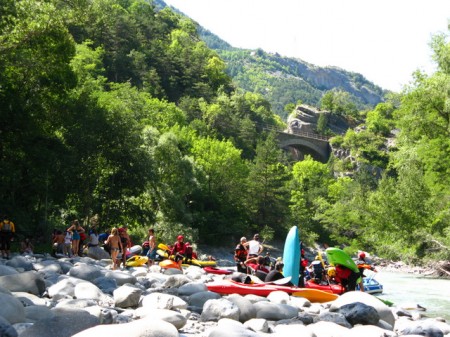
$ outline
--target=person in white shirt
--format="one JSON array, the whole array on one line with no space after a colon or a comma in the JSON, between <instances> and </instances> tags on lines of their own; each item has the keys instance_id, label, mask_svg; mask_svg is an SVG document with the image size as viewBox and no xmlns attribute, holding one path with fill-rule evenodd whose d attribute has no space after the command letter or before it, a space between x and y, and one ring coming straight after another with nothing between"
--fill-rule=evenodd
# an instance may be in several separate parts
<instances>
[{"instance_id":1,"label":"person in white shirt","mask_svg":"<svg viewBox=\"0 0 450 337\"><path fill-rule=\"evenodd\" d=\"M253 238L253 240L251 240L246 243L246 247L248 248L248 254L247 259L260 255L263 250L263 246L260 242L259 240L260 240L259 234L255 234Z\"/></svg>"}]
</instances>

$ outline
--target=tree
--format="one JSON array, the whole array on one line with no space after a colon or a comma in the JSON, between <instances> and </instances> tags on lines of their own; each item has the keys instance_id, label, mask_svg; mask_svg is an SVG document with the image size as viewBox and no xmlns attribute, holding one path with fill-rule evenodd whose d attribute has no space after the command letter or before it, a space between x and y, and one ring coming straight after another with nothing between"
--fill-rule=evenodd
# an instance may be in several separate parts
<instances>
[{"instance_id":1,"label":"tree","mask_svg":"<svg viewBox=\"0 0 450 337\"><path fill-rule=\"evenodd\" d=\"M279 236L284 235L289 218L288 208L286 207L289 203L289 198L288 183L290 180L289 168L283 164L284 159L283 152L278 146L275 134L271 133L265 140L260 140L256 148L256 154L248 176L246 205L250 215L250 219L255 231L260 232L266 226L271 227Z\"/></svg>"}]
</instances>

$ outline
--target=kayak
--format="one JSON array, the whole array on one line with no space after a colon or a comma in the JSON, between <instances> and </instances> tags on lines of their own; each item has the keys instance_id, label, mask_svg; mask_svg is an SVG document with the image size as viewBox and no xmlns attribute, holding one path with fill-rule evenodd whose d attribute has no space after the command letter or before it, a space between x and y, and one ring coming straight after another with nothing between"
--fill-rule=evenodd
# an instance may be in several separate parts
<instances>
[{"instance_id":1,"label":"kayak","mask_svg":"<svg viewBox=\"0 0 450 337\"><path fill-rule=\"evenodd\" d=\"M318 284L316 283L312 280L307 280L309 281L305 281L305 287L309 289L314 289L323 291L339 295L343 294L345 291L344 287L343 287L339 284Z\"/></svg>"},{"instance_id":2,"label":"kayak","mask_svg":"<svg viewBox=\"0 0 450 337\"><path fill-rule=\"evenodd\" d=\"M233 271L224 269L220 269L216 267L211 266L207 266L203 268L204 271L208 273L223 275L228 275L232 273L233 273Z\"/></svg>"},{"instance_id":3,"label":"kayak","mask_svg":"<svg viewBox=\"0 0 450 337\"><path fill-rule=\"evenodd\" d=\"M183 264L194 265L201 267L205 267L208 266L212 267L217 265L216 261L205 261L194 259L183 258ZM169 256L168 252L161 249L158 249L157 252L158 255L164 258L169 258Z\"/></svg>"},{"instance_id":4,"label":"kayak","mask_svg":"<svg viewBox=\"0 0 450 337\"><path fill-rule=\"evenodd\" d=\"M181 269L181 265L174 261L169 259L162 260L164 261L159 262L159 266L164 269L168 269L172 268L177 269Z\"/></svg>"},{"instance_id":5,"label":"kayak","mask_svg":"<svg viewBox=\"0 0 450 337\"><path fill-rule=\"evenodd\" d=\"M126 261L126 266L141 266L147 264L148 260L148 258L149 257L145 256L136 255L131 257Z\"/></svg>"},{"instance_id":6,"label":"kayak","mask_svg":"<svg viewBox=\"0 0 450 337\"><path fill-rule=\"evenodd\" d=\"M277 291L282 291L290 294L294 294L298 297L303 297L313 302L325 302L333 300L337 298L337 295L327 292L319 290L285 286L273 284L262 283L250 284L246 284L230 280L223 280L207 283L206 284L209 291L215 292L223 295L228 294L237 294L244 295L251 294L266 297L272 292Z\"/></svg>"},{"instance_id":7,"label":"kayak","mask_svg":"<svg viewBox=\"0 0 450 337\"><path fill-rule=\"evenodd\" d=\"M293 226L288 233L285 241L283 255L283 264L284 262L283 275L291 277L291 281L294 285L298 286L299 279L300 261L300 242L299 231L297 226Z\"/></svg>"},{"instance_id":8,"label":"kayak","mask_svg":"<svg viewBox=\"0 0 450 337\"><path fill-rule=\"evenodd\" d=\"M373 278L368 278L364 277L363 280L364 292L366 292L370 294L379 294L383 293L383 285L381 284L376 280L372 277ZM359 284L358 286L357 284L356 290L360 290Z\"/></svg>"}]
</instances>

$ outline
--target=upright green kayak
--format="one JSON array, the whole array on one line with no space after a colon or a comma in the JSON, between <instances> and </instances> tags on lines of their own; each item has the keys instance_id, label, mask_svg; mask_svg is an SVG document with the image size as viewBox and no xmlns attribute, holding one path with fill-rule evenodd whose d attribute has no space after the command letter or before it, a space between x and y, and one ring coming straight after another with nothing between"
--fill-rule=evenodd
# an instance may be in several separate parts
<instances>
[{"instance_id":1,"label":"upright green kayak","mask_svg":"<svg viewBox=\"0 0 450 337\"><path fill-rule=\"evenodd\" d=\"M326 251L327 258L329 263L333 266L337 265L338 264L348 268L353 271L359 274L359 270L356 264L348 254L342 250L338 248L327 248Z\"/></svg>"}]
</instances>

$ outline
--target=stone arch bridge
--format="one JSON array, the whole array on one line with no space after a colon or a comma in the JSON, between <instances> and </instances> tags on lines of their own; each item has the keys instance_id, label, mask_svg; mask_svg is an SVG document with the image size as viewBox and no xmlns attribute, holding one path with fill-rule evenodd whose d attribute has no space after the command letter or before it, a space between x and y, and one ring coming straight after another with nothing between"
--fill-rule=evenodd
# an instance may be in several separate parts
<instances>
[{"instance_id":1,"label":"stone arch bridge","mask_svg":"<svg viewBox=\"0 0 450 337\"><path fill-rule=\"evenodd\" d=\"M323 163L327 162L331 153L331 147L329 143L329 137L309 132L301 132L300 130L292 129L286 130L276 129L270 126L265 126L264 129L276 131L279 144L280 147L291 154L293 158L299 161L303 160L306 155L311 155L314 159Z\"/></svg>"}]
</instances>

